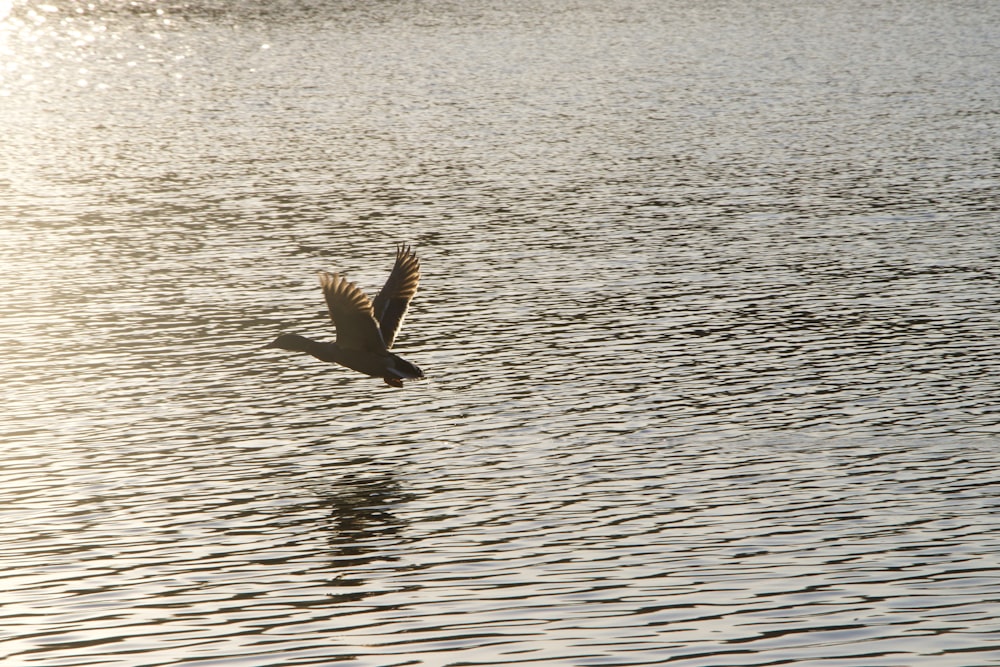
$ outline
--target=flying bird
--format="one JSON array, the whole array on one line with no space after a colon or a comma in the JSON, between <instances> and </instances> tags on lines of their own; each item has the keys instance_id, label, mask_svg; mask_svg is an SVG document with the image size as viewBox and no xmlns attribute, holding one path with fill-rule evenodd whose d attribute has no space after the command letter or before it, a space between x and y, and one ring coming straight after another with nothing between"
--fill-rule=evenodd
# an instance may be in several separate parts
<instances>
[{"instance_id":1,"label":"flying bird","mask_svg":"<svg viewBox=\"0 0 1000 667\"><path fill-rule=\"evenodd\" d=\"M295 334L282 334L264 348L276 348L307 353L325 362L336 363L372 377L381 377L389 386L401 388L405 379L422 379L424 375L420 368L389 351L392 346L411 301L417 290L420 276L420 264L415 252L407 245L399 245L397 249L395 263L387 281L373 301L354 283L337 273L319 271L319 278L330 315L336 330L336 342L320 342Z\"/></svg>"}]
</instances>

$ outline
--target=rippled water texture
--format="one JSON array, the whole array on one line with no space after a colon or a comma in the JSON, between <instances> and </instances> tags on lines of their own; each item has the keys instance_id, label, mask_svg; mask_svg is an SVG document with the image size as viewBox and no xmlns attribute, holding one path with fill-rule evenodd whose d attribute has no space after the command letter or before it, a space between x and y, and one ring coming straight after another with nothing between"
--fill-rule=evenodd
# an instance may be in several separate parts
<instances>
[{"instance_id":1,"label":"rippled water texture","mask_svg":"<svg viewBox=\"0 0 1000 667\"><path fill-rule=\"evenodd\" d=\"M999 333L1000 3L967 1L847 2L627 0L437 2L21 0L0 3L0 441L0 661L6 666L518 665L787 665L935 667L1000 665L1000 372ZM373 293L388 274L396 241L413 242L423 261L423 281L396 348L429 375L399 390L305 356L259 348L283 330L331 338L315 271L338 269Z\"/></svg>"}]
</instances>

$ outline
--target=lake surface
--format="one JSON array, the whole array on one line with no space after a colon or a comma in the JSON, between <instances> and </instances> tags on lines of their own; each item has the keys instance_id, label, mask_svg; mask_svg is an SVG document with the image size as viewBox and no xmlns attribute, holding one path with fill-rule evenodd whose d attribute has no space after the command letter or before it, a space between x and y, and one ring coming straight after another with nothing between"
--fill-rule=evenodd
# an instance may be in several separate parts
<instances>
[{"instance_id":1,"label":"lake surface","mask_svg":"<svg viewBox=\"0 0 1000 667\"><path fill-rule=\"evenodd\" d=\"M3 666L524 665L778 665L967 667L1000 663L1000 3L967 1L847 2L636 0L437 1L0 1L0 655ZM395 348L429 375L400 389L302 355L259 349L281 331L332 338L315 271L339 270L374 294L402 241L414 244L423 261L422 284Z\"/></svg>"}]
</instances>

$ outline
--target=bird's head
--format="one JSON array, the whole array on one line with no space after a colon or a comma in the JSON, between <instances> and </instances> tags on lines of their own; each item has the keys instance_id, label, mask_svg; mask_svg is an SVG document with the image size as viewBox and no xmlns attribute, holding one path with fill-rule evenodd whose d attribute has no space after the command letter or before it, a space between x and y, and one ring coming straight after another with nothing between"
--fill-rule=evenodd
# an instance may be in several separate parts
<instances>
[{"instance_id":1,"label":"bird's head","mask_svg":"<svg viewBox=\"0 0 1000 667\"><path fill-rule=\"evenodd\" d=\"M264 346L262 349L268 349L275 348L293 351L307 351L308 339L296 334L285 333L280 335L270 343Z\"/></svg>"}]
</instances>

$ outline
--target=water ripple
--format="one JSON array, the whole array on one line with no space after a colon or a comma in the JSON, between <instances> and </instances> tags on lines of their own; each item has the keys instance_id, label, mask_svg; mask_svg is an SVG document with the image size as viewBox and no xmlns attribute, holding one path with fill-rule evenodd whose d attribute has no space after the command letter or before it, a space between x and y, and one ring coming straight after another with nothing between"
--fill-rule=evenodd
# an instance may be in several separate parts
<instances>
[{"instance_id":1,"label":"water ripple","mask_svg":"<svg viewBox=\"0 0 1000 667\"><path fill-rule=\"evenodd\" d=\"M0 660L13 665L684 665L1000 665L997 459L999 354L995 134L997 38L989 7L912 6L902 21L894 6L664 3L431 3L128 3L109 0L89 4L16 2L0 25L5 134L0 192L0 376L4 419L0 420ZM259 349L280 330L332 337L314 272L338 269L371 291L384 279L396 241L412 241L423 259L423 282L397 346L429 375L399 391L309 358Z\"/></svg>"}]
</instances>

